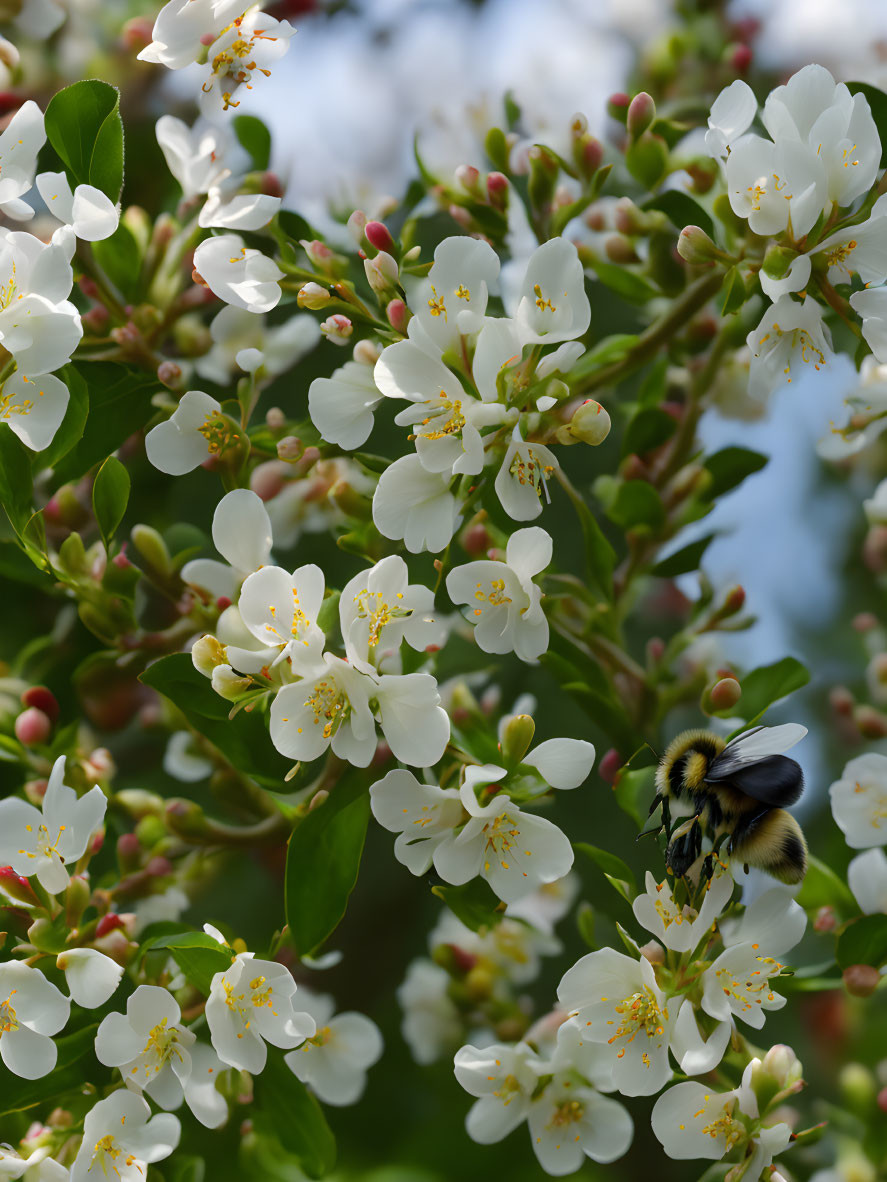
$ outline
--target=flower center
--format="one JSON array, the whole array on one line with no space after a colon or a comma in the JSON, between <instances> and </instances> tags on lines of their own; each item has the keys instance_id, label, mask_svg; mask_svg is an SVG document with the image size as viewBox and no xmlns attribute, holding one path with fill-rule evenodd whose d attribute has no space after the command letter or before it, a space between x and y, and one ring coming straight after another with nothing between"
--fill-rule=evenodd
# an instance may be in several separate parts
<instances>
[{"instance_id":1,"label":"flower center","mask_svg":"<svg viewBox=\"0 0 887 1182\"><path fill-rule=\"evenodd\" d=\"M789 359L783 369L785 375L790 375L791 367L790 358L799 354L803 363L813 362L814 369L818 371L825 362L825 355L814 343L808 330L801 328L792 329L787 332L774 322L772 331L780 341L790 333L790 340ZM760 342L761 347L770 339L772 334L768 332L762 336ZM788 376L787 382L791 383L792 378Z\"/></svg>"},{"instance_id":2,"label":"flower center","mask_svg":"<svg viewBox=\"0 0 887 1182\"><path fill-rule=\"evenodd\" d=\"M854 158L850 158L852 153L856 151L858 145L854 144L848 149L844 149L842 160L843 167L856 166L859 164L859 160Z\"/></svg>"},{"instance_id":3,"label":"flower center","mask_svg":"<svg viewBox=\"0 0 887 1182\"><path fill-rule=\"evenodd\" d=\"M549 1127L561 1128L580 1121L584 1114L584 1106L579 1100L564 1100L556 1108L549 1121Z\"/></svg>"},{"instance_id":4,"label":"flower center","mask_svg":"<svg viewBox=\"0 0 887 1182\"><path fill-rule=\"evenodd\" d=\"M615 1034L607 1040L610 1045L623 1037L626 1041L617 1054L620 1059L624 1057L626 1048L635 1038L639 1032L645 1033L649 1039L660 1037L664 1031L663 1021L668 1019L668 1009L660 1006L650 986L644 986L642 989L627 997L613 1009L619 1017L619 1024ZM645 1051L642 1056L646 1066L650 1065Z\"/></svg>"},{"instance_id":5,"label":"flower center","mask_svg":"<svg viewBox=\"0 0 887 1182\"><path fill-rule=\"evenodd\" d=\"M756 962L763 967L750 971L744 981L737 978L732 969L728 967L721 968L715 974L723 993L743 1012L751 1011L756 1007L762 1007L765 1000L771 1002L776 998L769 984L769 978L780 973L783 966L772 957L755 957Z\"/></svg>"},{"instance_id":6,"label":"flower center","mask_svg":"<svg viewBox=\"0 0 887 1182\"><path fill-rule=\"evenodd\" d=\"M435 287L432 284L431 288L434 298L427 301L431 316L436 317L443 316L446 324L447 320L447 313L443 297L438 297Z\"/></svg>"},{"instance_id":7,"label":"flower center","mask_svg":"<svg viewBox=\"0 0 887 1182\"><path fill-rule=\"evenodd\" d=\"M550 299L544 297L541 287L538 283L534 285L534 293L536 297L535 304L541 310L548 309L555 313L556 307Z\"/></svg>"},{"instance_id":8,"label":"flower center","mask_svg":"<svg viewBox=\"0 0 887 1182\"><path fill-rule=\"evenodd\" d=\"M837 246L827 254L826 260L829 267L836 266L841 266L853 251L857 248L858 244L856 240L851 240L843 244ZM849 276L851 270L847 267L841 267Z\"/></svg>"},{"instance_id":9,"label":"flower center","mask_svg":"<svg viewBox=\"0 0 887 1182\"><path fill-rule=\"evenodd\" d=\"M257 70L266 76L270 76L271 71L254 60L257 44L264 41L273 42L279 40L258 27L246 33L242 27L246 11L220 32L215 44L219 47L212 60L211 66L212 76L202 87L204 92L209 93L217 79L229 78L235 85L244 84L247 89L252 89L252 73ZM232 88L222 92L223 109L239 106L239 101L232 101ZM222 40L228 37L227 44Z\"/></svg>"},{"instance_id":10,"label":"flower center","mask_svg":"<svg viewBox=\"0 0 887 1182\"><path fill-rule=\"evenodd\" d=\"M276 1013L272 1008L273 996L273 986L267 983L265 976L257 976L250 981L249 987L252 992L251 1003L254 1007L266 1007L272 1010L272 1015L277 1016Z\"/></svg>"},{"instance_id":11,"label":"flower center","mask_svg":"<svg viewBox=\"0 0 887 1182\"><path fill-rule=\"evenodd\" d=\"M856 782L854 793L861 794L868 792L873 794L872 806L869 813L869 820L872 827L876 829L881 829L881 822L887 818L887 793L882 793L876 796L872 791L871 786L864 786Z\"/></svg>"},{"instance_id":12,"label":"flower center","mask_svg":"<svg viewBox=\"0 0 887 1182\"><path fill-rule=\"evenodd\" d=\"M511 598L505 594L505 579L490 580L489 591L484 591L482 582L477 582L474 597L477 601L486 603L493 607L503 606L512 603ZM479 617L484 609L477 606L474 610L474 615Z\"/></svg>"},{"instance_id":13,"label":"flower center","mask_svg":"<svg viewBox=\"0 0 887 1182\"><path fill-rule=\"evenodd\" d=\"M232 433L230 425L220 411L214 410L207 413L205 420L196 430L206 439L209 455L220 455L231 445Z\"/></svg>"},{"instance_id":14,"label":"flower center","mask_svg":"<svg viewBox=\"0 0 887 1182\"><path fill-rule=\"evenodd\" d=\"M110 1158L112 1172L120 1177L120 1171L115 1163L124 1151L117 1143L111 1134L107 1134L95 1143L92 1161L88 1172L92 1173L92 1166L98 1161L104 1175L108 1174L108 1163L106 1159ZM127 1153L124 1163L126 1167L132 1166L136 1159L133 1154Z\"/></svg>"},{"instance_id":15,"label":"flower center","mask_svg":"<svg viewBox=\"0 0 887 1182\"><path fill-rule=\"evenodd\" d=\"M322 679L314 685L312 694L304 704L314 712L314 725L320 725L322 718L326 720L323 724L323 736L327 739L331 738L349 715L351 710L350 704L345 695L333 679Z\"/></svg>"},{"instance_id":16,"label":"flower center","mask_svg":"<svg viewBox=\"0 0 887 1182\"><path fill-rule=\"evenodd\" d=\"M461 433L466 421L462 408L461 400L449 400L442 390L438 398L428 400L425 404L427 411L426 417L420 421L417 430L417 435L430 440L434 440Z\"/></svg>"},{"instance_id":17,"label":"flower center","mask_svg":"<svg viewBox=\"0 0 887 1182\"><path fill-rule=\"evenodd\" d=\"M307 1039L300 1049L307 1052L312 1046L323 1047L331 1039L331 1028L327 1025L317 1031L314 1037Z\"/></svg>"},{"instance_id":18,"label":"flower center","mask_svg":"<svg viewBox=\"0 0 887 1182\"><path fill-rule=\"evenodd\" d=\"M64 863L64 859L58 852L58 844L66 827L62 825L54 841L50 837L50 832L45 824L40 824L34 839L35 851L21 849L17 852L31 858L41 856L49 858L54 854L58 856L60 861ZM29 833L33 832L32 826L27 824L26 829Z\"/></svg>"},{"instance_id":19,"label":"flower center","mask_svg":"<svg viewBox=\"0 0 887 1182\"><path fill-rule=\"evenodd\" d=\"M507 1106L521 1091L520 1083L514 1074L508 1074L503 1079L498 1089L494 1090L493 1095L498 1099L502 1101L503 1106Z\"/></svg>"},{"instance_id":20,"label":"flower center","mask_svg":"<svg viewBox=\"0 0 887 1182\"><path fill-rule=\"evenodd\" d=\"M531 487L540 498L544 489L546 501L550 503L550 499L547 488L547 483L554 469L553 465L543 465L530 446L524 444L524 449L518 448L515 453L510 469L510 473L522 485Z\"/></svg>"},{"instance_id":21,"label":"flower center","mask_svg":"<svg viewBox=\"0 0 887 1182\"><path fill-rule=\"evenodd\" d=\"M14 260L11 265L11 273L7 282L0 286L0 310L5 310L10 304L15 296L17 287L16 282L16 266Z\"/></svg>"},{"instance_id":22,"label":"flower center","mask_svg":"<svg viewBox=\"0 0 887 1182\"><path fill-rule=\"evenodd\" d=\"M154 1068L155 1074L159 1072L167 1060L176 1054L181 1059L183 1054L178 1046L180 1034L179 1030L176 1026L168 1027L168 1020L164 1017L161 1022L152 1027L142 1053L155 1059ZM138 1068L133 1068L135 1074Z\"/></svg>"},{"instance_id":23,"label":"flower center","mask_svg":"<svg viewBox=\"0 0 887 1182\"><path fill-rule=\"evenodd\" d=\"M666 930L672 924L681 925L685 920L683 913L676 905L669 891L664 900L658 895L665 888L665 883L656 886L657 896L653 905Z\"/></svg>"},{"instance_id":24,"label":"flower center","mask_svg":"<svg viewBox=\"0 0 887 1182\"><path fill-rule=\"evenodd\" d=\"M721 1136L725 1137L725 1152L729 1151L743 1136L745 1131L741 1123L733 1119L732 1112L734 1100L730 1099L723 1107L721 1115L716 1117L702 1128L702 1133L709 1136L714 1140ZM705 1113L703 1108L697 1113L693 1115L697 1118ZM709 1101L709 1096L705 1096L705 1102Z\"/></svg>"},{"instance_id":25,"label":"flower center","mask_svg":"<svg viewBox=\"0 0 887 1182\"><path fill-rule=\"evenodd\" d=\"M8 419L13 415L25 415L34 409L35 403L30 397L18 402L14 401L14 395L10 394L0 393L0 419L4 420ZM31 382L26 376L22 375L23 382ZM44 391L39 390L37 396L44 397Z\"/></svg>"},{"instance_id":26,"label":"flower center","mask_svg":"<svg viewBox=\"0 0 887 1182\"><path fill-rule=\"evenodd\" d=\"M511 856L510 851L516 847L520 832L513 815L507 812L498 815L484 827L486 837L484 871L488 872L491 867L490 857L496 859L503 870L511 870L511 863L506 859ZM531 851L523 850L525 856L531 856Z\"/></svg>"},{"instance_id":27,"label":"flower center","mask_svg":"<svg viewBox=\"0 0 887 1182\"><path fill-rule=\"evenodd\" d=\"M455 292L456 298L463 299L467 302L470 302L470 290L460 283Z\"/></svg>"},{"instance_id":28,"label":"flower center","mask_svg":"<svg viewBox=\"0 0 887 1182\"><path fill-rule=\"evenodd\" d=\"M409 616L409 612L396 605L392 607L383 597L382 592L371 592L367 589L363 589L354 598L354 602L357 608L358 616L369 620L369 647L373 648L378 644L384 628L395 619ZM396 600L403 600L403 593L397 592Z\"/></svg>"},{"instance_id":29,"label":"flower center","mask_svg":"<svg viewBox=\"0 0 887 1182\"><path fill-rule=\"evenodd\" d=\"M0 1003L0 1038L3 1034L17 1030L19 1027L15 1009L11 1002L11 998L18 990L12 990L6 1000Z\"/></svg>"}]
</instances>

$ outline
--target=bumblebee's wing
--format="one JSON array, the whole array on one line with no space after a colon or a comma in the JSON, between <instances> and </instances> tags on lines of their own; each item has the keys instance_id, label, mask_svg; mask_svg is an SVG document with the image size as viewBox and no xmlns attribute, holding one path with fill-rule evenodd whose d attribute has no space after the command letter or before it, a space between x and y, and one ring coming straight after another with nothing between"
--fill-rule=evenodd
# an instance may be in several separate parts
<instances>
[{"instance_id":1,"label":"bumblebee's wing","mask_svg":"<svg viewBox=\"0 0 887 1182\"><path fill-rule=\"evenodd\" d=\"M803 790L803 775L798 763L780 753L792 747L806 735L806 728L797 724L785 724L774 728L758 727L734 739L712 763L705 777L707 782L729 782L745 794L771 806L785 807L798 800Z\"/></svg>"},{"instance_id":2,"label":"bumblebee's wing","mask_svg":"<svg viewBox=\"0 0 887 1182\"><path fill-rule=\"evenodd\" d=\"M726 783L748 796L768 806L787 807L799 799L803 790L803 773L797 762L783 755L773 755L750 763L733 763L727 768L722 768L719 760L714 762L705 778L707 782L719 782Z\"/></svg>"}]
</instances>

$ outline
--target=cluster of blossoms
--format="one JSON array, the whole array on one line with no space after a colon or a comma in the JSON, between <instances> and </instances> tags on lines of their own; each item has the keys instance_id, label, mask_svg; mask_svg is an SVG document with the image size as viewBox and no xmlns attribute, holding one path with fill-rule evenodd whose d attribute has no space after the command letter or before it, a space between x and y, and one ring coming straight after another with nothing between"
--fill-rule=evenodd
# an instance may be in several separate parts
<instances>
[{"instance_id":1,"label":"cluster of blossoms","mask_svg":"<svg viewBox=\"0 0 887 1182\"><path fill-rule=\"evenodd\" d=\"M16 539L0 566L61 601L57 629L0 681L0 756L21 772L0 804L0 1060L13 1075L63 1089L50 1121L0 1153L0 1176L76 1182L112 1175L136 1182L188 1140L190 1123L217 1130L247 1109L240 1142L297 1151L278 1176L319 1176L333 1167L322 1105L356 1104L384 1047L376 1022L312 988L357 880L370 817L393 849L398 889L430 889L446 908L397 989L403 1036L419 1065L454 1056L455 1080L473 1097L466 1132L481 1145L500 1141L526 1120L537 1161L552 1176L623 1157L635 1131L623 1098L651 1098L651 1128L668 1157L725 1162L730 1182L768 1178L778 1155L815 1137L786 1102L803 1089L802 1067L789 1047L751 1042L785 1003L792 971L781 960L805 938L810 907L795 887L746 878L735 833L765 831L784 766L759 718L799 680L796 664L735 674L713 633L744 627L742 587L716 592L703 577L692 604L670 580L698 568L699 544L660 554L756 466L738 447L706 459L694 436L723 355L748 333L747 395L760 403L804 368L828 365L835 314L872 350L832 454L859 452L879 434L887 411L887 221L878 124L866 97L809 65L759 104L747 83L734 80L713 104L702 157L676 151L687 126L658 115L649 94L610 107L626 128L618 149L632 197L597 202L614 164L577 116L563 154L496 128L486 140L492 173L464 166L452 182L420 182L457 228L428 248L421 201L387 224L355 210L329 246L286 205L258 121L235 112L288 49L292 25L240 0L169 0L137 47L141 61L181 71L200 112L192 123L164 113L152 129L176 188L156 222L134 206L121 214L123 124L111 86L81 82L101 119L88 150L64 139L75 86L41 108L24 101L0 133L0 212L24 222L35 188L44 235L0 228L0 495ZM839 938L822 989L840 986L844 939L887 910L887 755L854 758L831 790L834 816L854 850L848 884L862 914L815 915L814 932ZM285 860L284 901L252 944L186 918L244 849L259 849L271 882ZM569 947L563 921L582 891L576 851L600 869L646 942L617 925L625 951L595 943L588 904L576 914L588 950L562 973L554 1008L542 1013L531 990L544 965ZM662 773L675 798L670 818L646 751L691 710L715 721L702 738L724 755L726 734L755 730L759 782L721 787L697 748ZM565 820L578 795L604 816L610 801L635 823L659 803L666 833L638 890L632 869L608 847L573 844ZM141 523L116 542L138 472L182 505L217 476L225 492L211 501L213 556L190 521L160 531ZM124 732L131 721L165 741L154 783L186 784L182 799L113 782L133 735L98 748L91 730ZM90 725L67 725L57 698L24 680L30 662L56 646ZM647 325L600 340L591 302L604 288L650 312ZM521 697L498 722L494 677L556 682L552 703ZM593 391L607 389L622 438L621 458L586 462L612 427ZM56 21L55 0L27 0L16 16L22 29ZM586 567L554 546L569 501ZM882 960L873 961L843 979L860 998L880 987ZM705 844L676 875L668 856L676 841L705 829ZM599 759L568 704L613 746ZM104 1069L101 1085L70 1070L89 1055ZM865 506L872 525L887 523L883 487ZM363 451L372 436L396 440L393 457ZM269 1130L268 1096L294 1120ZM663 183L679 175L710 209ZM722 327L705 310L723 286ZM621 406L615 388L644 372ZM688 225L688 202L712 232ZM873 694L887 680L872 656ZM255 412L271 389L283 405ZM206 798L235 821L210 819Z\"/></svg>"}]
</instances>

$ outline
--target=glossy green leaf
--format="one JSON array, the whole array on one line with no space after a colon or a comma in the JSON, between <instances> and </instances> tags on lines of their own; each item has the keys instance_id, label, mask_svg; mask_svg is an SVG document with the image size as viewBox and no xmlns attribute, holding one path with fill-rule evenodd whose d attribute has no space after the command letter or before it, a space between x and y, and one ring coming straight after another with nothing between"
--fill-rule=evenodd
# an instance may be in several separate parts
<instances>
[{"instance_id":1,"label":"glossy green leaf","mask_svg":"<svg viewBox=\"0 0 887 1182\"><path fill-rule=\"evenodd\" d=\"M824 906L835 906L848 913L857 911L857 904L846 882L829 866L811 853L808 857L808 865L807 872L796 898L799 905L809 912L813 912Z\"/></svg>"},{"instance_id":2,"label":"glossy green leaf","mask_svg":"<svg viewBox=\"0 0 887 1182\"><path fill-rule=\"evenodd\" d=\"M638 480L622 481L618 486L615 497L607 509L607 515L615 523L626 529L644 526L656 529L664 522L664 510L658 493L654 487L645 481Z\"/></svg>"},{"instance_id":3,"label":"glossy green leaf","mask_svg":"<svg viewBox=\"0 0 887 1182\"><path fill-rule=\"evenodd\" d=\"M675 227L680 230L691 225L700 226L710 237L714 238L714 225L711 217L705 209L688 194L677 190L669 190L644 203L643 208L647 210L658 210L666 214Z\"/></svg>"},{"instance_id":4,"label":"glossy green leaf","mask_svg":"<svg viewBox=\"0 0 887 1182\"><path fill-rule=\"evenodd\" d=\"M23 1111L44 1103L53 1102L65 1092L81 1088L87 1077L82 1066L76 1066L87 1055L94 1064L93 1054L97 1024L94 1023L82 1029L55 1039L58 1056L55 1068L47 1075L35 1080L23 1079L9 1071L5 1066L0 1066L0 1115Z\"/></svg>"},{"instance_id":5,"label":"glossy green leaf","mask_svg":"<svg viewBox=\"0 0 887 1182\"><path fill-rule=\"evenodd\" d=\"M32 468L34 472L41 472L53 467L71 450L82 437L89 411L89 397L86 383L81 375L73 365L68 365L57 374L65 383L69 392L69 399L64 418L49 446L32 457Z\"/></svg>"},{"instance_id":6,"label":"glossy green leaf","mask_svg":"<svg viewBox=\"0 0 887 1182\"><path fill-rule=\"evenodd\" d=\"M683 547L659 562L652 568L650 573L658 577L673 578L682 574L696 571L704 554L708 547L717 535L712 533L694 541Z\"/></svg>"},{"instance_id":7,"label":"glossy green leaf","mask_svg":"<svg viewBox=\"0 0 887 1182\"><path fill-rule=\"evenodd\" d=\"M14 529L21 534L33 512L32 495L31 453L6 423L0 423L0 500Z\"/></svg>"},{"instance_id":8,"label":"glossy green leaf","mask_svg":"<svg viewBox=\"0 0 887 1182\"><path fill-rule=\"evenodd\" d=\"M570 372L571 380L577 380L588 376L599 368L622 360L638 342L638 336L634 334L615 334L605 338L583 355Z\"/></svg>"},{"instance_id":9,"label":"glossy green leaf","mask_svg":"<svg viewBox=\"0 0 887 1182\"><path fill-rule=\"evenodd\" d=\"M658 406L648 406L639 410L630 421L623 436L622 451L623 457L632 454L643 455L660 446L673 435L677 427L676 419Z\"/></svg>"},{"instance_id":10,"label":"glossy green leaf","mask_svg":"<svg viewBox=\"0 0 887 1182\"><path fill-rule=\"evenodd\" d=\"M847 926L838 939L836 955L840 968L845 969L852 965L863 964L878 968L887 962L887 914L876 914L865 916Z\"/></svg>"},{"instance_id":11,"label":"glossy green leaf","mask_svg":"<svg viewBox=\"0 0 887 1182\"><path fill-rule=\"evenodd\" d=\"M633 304L642 305L659 295L658 291L642 277L622 266L597 260L591 266L599 281L626 301Z\"/></svg>"},{"instance_id":12,"label":"glossy green leaf","mask_svg":"<svg viewBox=\"0 0 887 1182\"><path fill-rule=\"evenodd\" d=\"M89 411L81 437L55 468L55 484L65 483L78 479L97 463L101 463L131 435L145 425L155 411L150 400L160 387L155 376L133 368L110 362L77 363L76 369L85 381L89 396Z\"/></svg>"},{"instance_id":13,"label":"glossy green leaf","mask_svg":"<svg viewBox=\"0 0 887 1182\"><path fill-rule=\"evenodd\" d=\"M336 928L344 915L348 900L357 880L370 812L369 794L363 776L351 774L334 786L325 802L308 813L293 832L287 852L285 888L286 917L297 952L302 956L313 954Z\"/></svg>"},{"instance_id":14,"label":"glossy green leaf","mask_svg":"<svg viewBox=\"0 0 887 1182\"><path fill-rule=\"evenodd\" d=\"M651 766L635 770L626 770L621 773L614 790L617 803L636 823L639 829L643 829L647 824L651 805L655 795L655 767Z\"/></svg>"},{"instance_id":15,"label":"glossy green leaf","mask_svg":"<svg viewBox=\"0 0 887 1182\"><path fill-rule=\"evenodd\" d=\"M750 722L756 721L771 705L806 685L810 676L806 667L793 657L786 657L771 665L757 668L741 678L742 695L736 710Z\"/></svg>"},{"instance_id":16,"label":"glossy green leaf","mask_svg":"<svg viewBox=\"0 0 887 1182\"><path fill-rule=\"evenodd\" d=\"M576 842L573 848L584 855L597 865L612 884L621 883L628 891L615 887L625 898L632 899L637 892L635 877L629 866L618 856L609 851L588 843Z\"/></svg>"},{"instance_id":17,"label":"glossy green leaf","mask_svg":"<svg viewBox=\"0 0 887 1182\"><path fill-rule=\"evenodd\" d=\"M206 996L209 995L213 978L217 973L226 971L232 963L232 956L211 936L205 932L190 931L158 937L145 943L142 950L143 954L163 950L170 954L193 986Z\"/></svg>"},{"instance_id":18,"label":"glossy green leaf","mask_svg":"<svg viewBox=\"0 0 887 1182\"><path fill-rule=\"evenodd\" d=\"M737 312L744 304L748 294L739 266L733 266L726 272L721 290L720 305L721 314L725 316Z\"/></svg>"},{"instance_id":19,"label":"glossy green leaf","mask_svg":"<svg viewBox=\"0 0 887 1182\"><path fill-rule=\"evenodd\" d=\"M271 148L271 133L261 119L251 115L237 115L233 121L233 127L238 140L250 156L253 170L263 171L269 168Z\"/></svg>"},{"instance_id":20,"label":"glossy green leaf","mask_svg":"<svg viewBox=\"0 0 887 1182\"><path fill-rule=\"evenodd\" d=\"M115 202L119 199L123 178L123 127L119 111L119 94L115 87L94 78L74 83L60 91L49 101L45 113L45 127L48 141L66 166L73 184L90 184L100 189Z\"/></svg>"},{"instance_id":21,"label":"glossy green leaf","mask_svg":"<svg viewBox=\"0 0 887 1182\"><path fill-rule=\"evenodd\" d=\"M104 543L107 548L125 513L128 503L131 485L129 474L124 465L114 456L109 456L98 471L93 485L92 496L93 509Z\"/></svg>"},{"instance_id":22,"label":"glossy green leaf","mask_svg":"<svg viewBox=\"0 0 887 1182\"><path fill-rule=\"evenodd\" d=\"M749 476L762 469L768 463L768 457L750 449L736 446L730 446L719 451L705 459L704 466L711 475L711 481L705 491L706 499L713 500L734 489Z\"/></svg>"},{"instance_id":23,"label":"glossy green leaf","mask_svg":"<svg viewBox=\"0 0 887 1182\"><path fill-rule=\"evenodd\" d=\"M852 95L860 94L864 96L868 103L879 135L882 151L880 162L881 169L887 167L887 94L882 90L868 83L854 81L847 83L847 88Z\"/></svg>"},{"instance_id":24,"label":"glossy green leaf","mask_svg":"<svg viewBox=\"0 0 887 1182\"><path fill-rule=\"evenodd\" d=\"M194 668L190 656L180 653L163 657L148 667L141 675L140 680L170 699L184 714L191 726L211 742L242 773L249 776L262 786L277 791L284 791L284 778L292 765L271 746L266 726L260 713L241 710L230 720L231 705L212 690L210 681Z\"/></svg>"},{"instance_id":25,"label":"glossy green leaf","mask_svg":"<svg viewBox=\"0 0 887 1182\"><path fill-rule=\"evenodd\" d=\"M443 901L447 906L465 926L474 931L491 928L500 922L503 916L500 901L489 886L483 879L476 878L463 885L456 886L447 884L432 886L432 893Z\"/></svg>"},{"instance_id":26,"label":"glossy green leaf","mask_svg":"<svg viewBox=\"0 0 887 1182\"><path fill-rule=\"evenodd\" d=\"M138 298L140 276L142 265L142 253L134 234L125 222L121 222L114 234L108 238L92 244L93 253L99 265L126 299L133 301Z\"/></svg>"},{"instance_id":27,"label":"glossy green leaf","mask_svg":"<svg viewBox=\"0 0 887 1182\"><path fill-rule=\"evenodd\" d=\"M321 1178L332 1170L336 1159L336 1144L321 1107L315 1098L287 1067L283 1059L283 1052L269 1046L267 1065L261 1074L256 1076L254 1082L255 1103L251 1111L260 1131L266 1130L280 1141L284 1148L295 1156L305 1174L312 1179Z\"/></svg>"}]
</instances>

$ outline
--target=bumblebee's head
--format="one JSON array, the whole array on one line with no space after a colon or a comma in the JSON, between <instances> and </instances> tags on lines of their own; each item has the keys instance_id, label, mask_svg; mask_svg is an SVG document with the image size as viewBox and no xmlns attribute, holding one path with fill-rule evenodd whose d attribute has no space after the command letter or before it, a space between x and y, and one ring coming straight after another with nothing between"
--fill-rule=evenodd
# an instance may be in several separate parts
<instances>
[{"instance_id":1,"label":"bumblebee's head","mask_svg":"<svg viewBox=\"0 0 887 1182\"><path fill-rule=\"evenodd\" d=\"M690 730L680 734L669 744L658 765L656 776L656 786L661 795L676 798L693 793L702 787L705 776L711 764L724 749L725 741L720 736L704 730Z\"/></svg>"}]
</instances>

